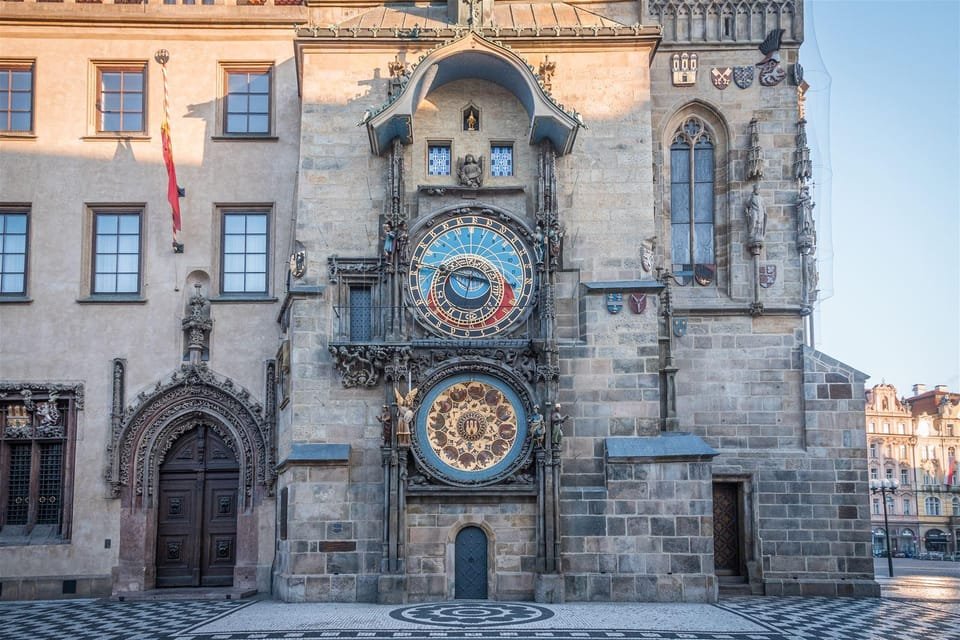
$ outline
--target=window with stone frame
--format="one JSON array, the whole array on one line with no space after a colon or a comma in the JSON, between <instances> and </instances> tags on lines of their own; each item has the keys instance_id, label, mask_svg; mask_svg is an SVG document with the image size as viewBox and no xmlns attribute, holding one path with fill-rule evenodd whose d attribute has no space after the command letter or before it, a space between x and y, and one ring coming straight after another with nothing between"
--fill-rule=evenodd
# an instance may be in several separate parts
<instances>
[{"instance_id":1,"label":"window with stone frame","mask_svg":"<svg viewBox=\"0 0 960 640\"><path fill-rule=\"evenodd\" d=\"M0 300L13 297L22 298L27 294L27 271L29 207L0 207Z\"/></svg>"},{"instance_id":2,"label":"window with stone frame","mask_svg":"<svg viewBox=\"0 0 960 640\"><path fill-rule=\"evenodd\" d=\"M142 62L126 63L102 62L96 63L96 76L97 88L95 101L96 113L96 133L101 134L146 134L146 64Z\"/></svg>"},{"instance_id":3,"label":"window with stone frame","mask_svg":"<svg viewBox=\"0 0 960 640\"><path fill-rule=\"evenodd\" d=\"M941 502L939 498L933 497L927 497L925 500L925 509L926 515L931 516L937 516L941 515Z\"/></svg>"},{"instance_id":4,"label":"window with stone frame","mask_svg":"<svg viewBox=\"0 0 960 640\"><path fill-rule=\"evenodd\" d=\"M334 297L334 342L354 342L359 343L382 340L391 317L391 308L382 300L385 293L381 285L381 276L379 259L362 258L345 258L333 257L327 262L330 273L330 282L336 286Z\"/></svg>"},{"instance_id":5,"label":"window with stone frame","mask_svg":"<svg viewBox=\"0 0 960 640\"><path fill-rule=\"evenodd\" d=\"M879 499L875 499L872 501L873 513L875 515L880 515L881 511L881 503Z\"/></svg>"},{"instance_id":6,"label":"window with stone frame","mask_svg":"<svg viewBox=\"0 0 960 640\"><path fill-rule=\"evenodd\" d=\"M226 295L244 295L263 296L269 293L269 243L270 211L261 209L243 209L225 208L221 211L222 225L221 284L220 293Z\"/></svg>"},{"instance_id":7,"label":"window with stone frame","mask_svg":"<svg viewBox=\"0 0 960 640\"><path fill-rule=\"evenodd\" d=\"M0 544L39 544L69 538L70 532L74 448L77 410L82 408L82 387L58 385L48 386L10 383L0 386L4 393L0 405L0 524Z\"/></svg>"},{"instance_id":8,"label":"window with stone frame","mask_svg":"<svg viewBox=\"0 0 960 640\"><path fill-rule=\"evenodd\" d=\"M910 515L912 506L910 499L904 497L903 502L903 515Z\"/></svg>"},{"instance_id":9,"label":"window with stone frame","mask_svg":"<svg viewBox=\"0 0 960 640\"><path fill-rule=\"evenodd\" d=\"M224 136L236 136L267 137L273 134L273 63L225 63L221 65L224 86L221 131Z\"/></svg>"},{"instance_id":10,"label":"window with stone frame","mask_svg":"<svg viewBox=\"0 0 960 640\"><path fill-rule=\"evenodd\" d=\"M905 486L910 484L909 479L909 469L905 468L900 468L900 485Z\"/></svg>"},{"instance_id":11,"label":"window with stone frame","mask_svg":"<svg viewBox=\"0 0 960 640\"><path fill-rule=\"evenodd\" d=\"M671 252L674 276L696 276L697 282L710 282L716 267L715 246L715 195L714 191L715 169L715 143L713 135L706 123L699 117L693 116L686 119L674 134L670 149L670 196Z\"/></svg>"},{"instance_id":12,"label":"window with stone frame","mask_svg":"<svg viewBox=\"0 0 960 640\"><path fill-rule=\"evenodd\" d=\"M514 175L514 156L513 152L514 148L512 143L495 142L491 144L490 150L491 164L490 170L492 177L509 177Z\"/></svg>"},{"instance_id":13,"label":"window with stone frame","mask_svg":"<svg viewBox=\"0 0 960 640\"><path fill-rule=\"evenodd\" d=\"M93 240L92 249L93 263L91 271L91 294L100 295L139 295L141 290L142 216L142 209L114 208L98 208L93 209Z\"/></svg>"},{"instance_id":14,"label":"window with stone frame","mask_svg":"<svg viewBox=\"0 0 960 640\"><path fill-rule=\"evenodd\" d=\"M427 149L427 176L447 176L451 175L452 167L452 159L451 144L448 142L429 142Z\"/></svg>"},{"instance_id":15,"label":"window with stone frame","mask_svg":"<svg viewBox=\"0 0 960 640\"><path fill-rule=\"evenodd\" d=\"M27 61L0 61L0 133L13 134L30 134L34 128L34 63L31 59Z\"/></svg>"}]
</instances>

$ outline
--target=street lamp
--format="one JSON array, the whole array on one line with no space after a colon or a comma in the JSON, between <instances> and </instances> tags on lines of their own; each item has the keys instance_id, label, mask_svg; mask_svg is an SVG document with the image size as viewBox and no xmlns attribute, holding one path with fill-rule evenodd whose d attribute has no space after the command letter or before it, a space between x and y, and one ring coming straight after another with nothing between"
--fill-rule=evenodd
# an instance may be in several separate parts
<instances>
[{"instance_id":1,"label":"street lamp","mask_svg":"<svg viewBox=\"0 0 960 640\"><path fill-rule=\"evenodd\" d=\"M888 493L892 495L897 491L899 485L895 479L889 478L881 480L871 480L869 483L870 489L873 494L880 493L883 505L884 526L889 575L892 578L894 574L892 556L890 542L890 537L886 497Z\"/></svg>"}]
</instances>

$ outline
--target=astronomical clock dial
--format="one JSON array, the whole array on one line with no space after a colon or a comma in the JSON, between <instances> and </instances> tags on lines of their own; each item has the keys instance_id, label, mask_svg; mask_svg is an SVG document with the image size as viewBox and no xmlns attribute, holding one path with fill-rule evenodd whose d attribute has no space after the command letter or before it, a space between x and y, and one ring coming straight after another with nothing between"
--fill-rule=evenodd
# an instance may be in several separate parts
<instances>
[{"instance_id":1,"label":"astronomical clock dial","mask_svg":"<svg viewBox=\"0 0 960 640\"><path fill-rule=\"evenodd\" d=\"M446 379L428 392L422 402L417 423L416 441L421 461L444 477L460 482L471 483L495 480L511 470L523 452L527 434L527 420L523 405L514 391L502 381L491 376L479 374L462 374Z\"/></svg>"},{"instance_id":2,"label":"astronomical clock dial","mask_svg":"<svg viewBox=\"0 0 960 640\"><path fill-rule=\"evenodd\" d=\"M418 315L429 328L440 335L456 338L482 338L500 334L526 315L534 290L534 259L529 248L516 232L504 223L483 215L458 215L444 220L428 229L411 252L407 287Z\"/></svg>"}]
</instances>

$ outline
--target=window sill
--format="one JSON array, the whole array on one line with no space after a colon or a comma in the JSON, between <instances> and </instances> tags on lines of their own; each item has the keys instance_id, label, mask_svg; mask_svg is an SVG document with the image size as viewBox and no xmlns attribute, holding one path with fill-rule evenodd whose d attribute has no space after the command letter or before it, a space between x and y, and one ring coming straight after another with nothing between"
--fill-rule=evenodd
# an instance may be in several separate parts
<instances>
[{"instance_id":1,"label":"window sill","mask_svg":"<svg viewBox=\"0 0 960 640\"><path fill-rule=\"evenodd\" d=\"M80 140L89 141L115 141L119 140L126 141L151 141L151 136L144 134L124 134L102 133L99 134L83 136Z\"/></svg>"},{"instance_id":2,"label":"window sill","mask_svg":"<svg viewBox=\"0 0 960 640\"><path fill-rule=\"evenodd\" d=\"M24 295L20 296L0 296L0 304L26 304L34 302L31 297Z\"/></svg>"},{"instance_id":3,"label":"window sill","mask_svg":"<svg viewBox=\"0 0 960 640\"><path fill-rule=\"evenodd\" d=\"M257 303L264 304L274 303L278 302L278 298L266 295L243 295L225 294L210 299L211 304Z\"/></svg>"},{"instance_id":4,"label":"window sill","mask_svg":"<svg viewBox=\"0 0 960 640\"><path fill-rule=\"evenodd\" d=\"M84 298L79 298L75 301L80 304L145 304L148 300L138 295L119 295L97 294L93 294Z\"/></svg>"},{"instance_id":5,"label":"window sill","mask_svg":"<svg viewBox=\"0 0 960 640\"><path fill-rule=\"evenodd\" d=\"M211 141L220 142L275 142L279 141L279 136L263 135L237 135L216 135L211 137Z\"/></svg>"},{"instance_id":6,"label":"window sill","mask_svg":"<svg viewBox=\"0 0 960 640\"><path fill-rule=\"evenodd\" d=\"M37 134L30 132L18 132L6 131L4 132L0 132L0 139L15 139L32 140L37 138Z\"/></svg>"}]
</instances>

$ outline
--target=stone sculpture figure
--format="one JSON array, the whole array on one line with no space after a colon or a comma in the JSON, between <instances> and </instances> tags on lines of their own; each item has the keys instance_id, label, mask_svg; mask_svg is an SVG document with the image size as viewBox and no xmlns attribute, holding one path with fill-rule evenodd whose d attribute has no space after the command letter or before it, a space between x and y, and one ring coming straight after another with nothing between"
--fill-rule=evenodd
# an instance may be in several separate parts
<instances>
[{"instance_id":1,"label":"stone sculpture figure","mask_svg":"<svg viewBox=\"0 0 960 640\"><path fill-rule=\"evenodd\" d=\"M394 389L397 407L397 416L399 420L397 434L397 442L398 446L409 446L411 441L411 428L415 415L413 408L414 401L418 392L418 388L414 388L408 392L406 396L402 395L395 385Z\"/></svg>"},{"instance_id":2,"label":"stone sculpture figure","mask_svg":"<svg viewBox=\"0 0 960 640\"><path fill-rule=\"evenodd\" d=\"M559 448L560 445L564 436L562 426L569 416L561 414L561 406L558 402L554 407L551 418L551 437L552 443L555 448Z\"/></svg>"},{"instance_id":3,"label":"stone sculpture figure","mask_svg":"<svg viewBox=\"0 0 960 640\"><path fill-rule=\"evenodd\" d=\"M464 186L476 188L482 187L483 177L483 160L482 155L478 158L471 154L467 154L458 164L458 173L459 183Z\"/></svg>"},{"instance_id":4,"label":"stone sculpture figure","mask_svg":"<svg viewBox=\"0 0 960 640\"><path fill-rule=\"evenodd\" d=\"M545 445L545 439L546 433L544 419L540 411L539 405L534 405L533 413L529 420L531 438L535 447L542 449Z\"/></svg>"},{"instance_id":5,"label":"stone sculpture figure","mask_svg":"<svg viewBox=\"0 0 960 640\"><path fill-rule=\"evenodd\" d=\"M753 246L758 246L762 244L764 240L767 217L764 204L759 193L759 185L755 184L751 195L746 205L746 214L748 226L748 245Z\"/></svg>"},{"instance_id":6,"label":"stone sculpture figure","mask_svg":"<svg viewBox=\"0 0 960 640\"><path fill-rule=\"evenodd\" d=\"M381 412L376 418L381 425L382 429L382 435L383 445L388 447L391 445L392 437L392 431L393 417L388 405L384 404L382 407Z\"/></svg>"}]
</instances>

